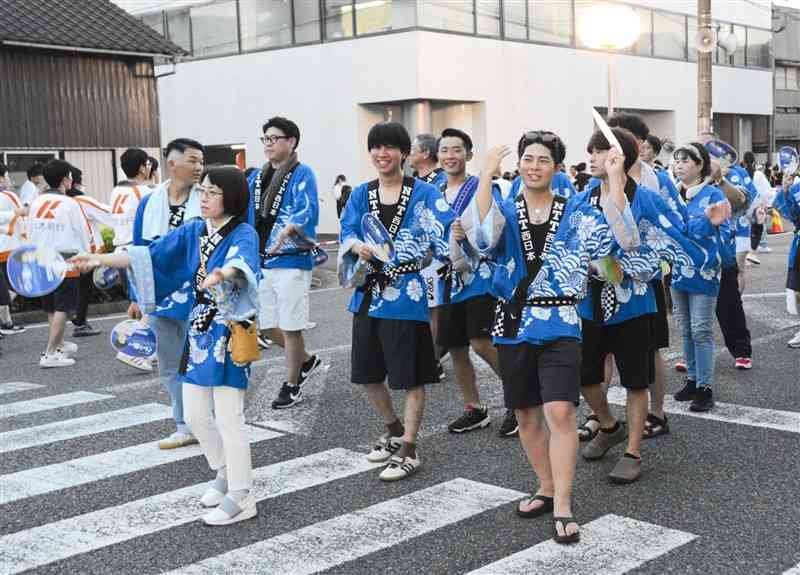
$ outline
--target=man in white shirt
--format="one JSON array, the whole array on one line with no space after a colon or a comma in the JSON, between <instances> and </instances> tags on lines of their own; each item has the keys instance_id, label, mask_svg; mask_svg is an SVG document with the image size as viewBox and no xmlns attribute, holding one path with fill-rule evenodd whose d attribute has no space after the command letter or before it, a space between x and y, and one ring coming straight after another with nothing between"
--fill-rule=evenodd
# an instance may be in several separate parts
<instances>
[{"instance_id":1,"label":"man in white shirt","mask_svg":"<svg viewBox=\"0 0 800 575\"><path fill-rule=\"evenodd\" d=\"M15 225L9 225L6 230L0 231L0 339L5 335L14 335L25 331L24 327L13 323L10 313L11 296L6 271L6 262L11 252L21 245L21 226ZM16 214L22 207L20 200L12 190L7 167L0 162L0 212L12 212Z\"/></svg>"},{"instance_id":2,"label":"man in white shirt","mask_svg":"<svg viewBox=\"0 0 800 575\"><path fill-rule=\"evenodd\" d=\"M43 165L35 162L27 171L27 181L21 186L19 194L20 199L24 205L31 205L36 198L47 186L43 174Z\"/></svg>"}]
</instances>

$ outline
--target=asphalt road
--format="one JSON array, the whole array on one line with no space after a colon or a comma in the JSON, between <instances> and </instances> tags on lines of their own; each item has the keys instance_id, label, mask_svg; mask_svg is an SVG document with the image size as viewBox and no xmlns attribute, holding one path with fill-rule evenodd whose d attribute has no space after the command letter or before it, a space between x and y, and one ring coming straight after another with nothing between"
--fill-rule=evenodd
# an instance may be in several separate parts
<instances>
[{"instance_id":1,"label":"asphalt road","mask_svg":"<svg viewBox=\"0 0 800 575\"><path fill-rule=\"evenodd\" d=\"M783 294L789 234L769 237L774 253L762 255L763 265L750 267L745 304L753 340L755 368L738 373L726 351L718 351L715 398L721 404L708 418L670 412L671 434L644 443L644 474L638 484L612 486L605 477L621 452L617 449L601 462L578 464L573 509L584 526L584 542L568 550L550 543L551 525L547 519L522 520L514 515L515 500L536 487L518 441L496 436L503 412L501 386L485 365L479 367L481 391L496 417L490 428L461 436L447 434L446 424L462 410L450 369L447 382L430 387L420 451L424 467L415 478L383 485L362 457L382 429L359 390L349 383L350 325L347 290L325 288L312 292L312 319L319 325L306 333L307 345L324 359L327 368L308 381L304 403L280 413L269 408L284 377L280 350L270 350L255 368L247 401L247 419L251 426L259 517L224 529L203 526L196 495L212 476L196 448L161 453L152 443L170 432L166 396L154 378L115 361L107 337L117 318L92 320L105 333L80 340L76 367L43 371L36 363L46 339L46 327L33 326L24 334L3 339L0 382L0 573L52 574L261 573L436 574L479 573L680 573L800 574L800 351L785 347L799 323L786 315ZM669 370L669 391L680 388L681 375ZM669 358L678 358L678 336L674 328Z\"/></svg>"}]
</instances>

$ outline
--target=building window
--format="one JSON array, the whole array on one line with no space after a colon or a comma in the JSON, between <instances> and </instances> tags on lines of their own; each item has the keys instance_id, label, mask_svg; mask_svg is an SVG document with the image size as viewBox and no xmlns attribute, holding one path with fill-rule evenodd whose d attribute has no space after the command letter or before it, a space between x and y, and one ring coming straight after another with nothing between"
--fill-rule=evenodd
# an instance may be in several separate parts
<instances>
[{"instance_id":1,"label":"building window","mask_svg":"<svg viewBox=\"0 0 800 575\"><path fill-rule=\"evenodd\" d=\"M686 16L660 12L653 12L653 54L656 56L677 59L686 59Z\"/></svg>"},{"instance_id":2,"label":"building window","mask_svg":"<svg viewBox=\"0 0 800 575\"><path fill-rule=\"evenodd\" d=\"M292 41L292 9L291 0L270 0L266 2L239 2L240 18L240 31L242 50L254 50L272 47L290 45Z\"/></svg>"},{"instance_id":3,"label":"building window","mask_svg":"<svg viewBox=\"0 0 800 575\"><path fill-rule=\"evenodd\" d=\"M167 13L167 28L169 40L189 52L192 50L191 39L191 24L188 10L180 10Z\"/></svg>"},{"instance_id":4,"label":"building window","mask_svg":"<svg viewBox=\"0 0 800 575\"><path fill-rule=\"evenodd\" d=\"M652 41L652 28L653 12L647 9L632 7L639 17L640 30L639 39L630 47L629 52L636 55L651 56L653 52Z\"/></svg>"},{"instance_id":5,"label":"building window","mask_svg":"<svg viewBox=\"0 0 800 575\"><path fill-rule=\"evenodd\" d=\"M529 37L531 41L537 42L568 45L572 43L572 3L564 0L528 0L528 9Z\"/></svg>"},{"instance_id":6,"label":"building window","mask_svg":"<svg viewBox=\"0 0 800 575\"><path fill-rule=\"evenodd\" d=\"M469 0L419 0L418 5L419 15L418 24L420 27L474 34L475 30L473 3Z\"/></svg>"},{"instance_id":7,"label":"building window","mask_svg":"<svg viewBox=\"0 0 800 575\"><path fill-rule=\"evenodd\" d=\"M794 67L785 67L785 90L800 90L800 73L798 73L798 68Z\"/></svg>"},{"instance_id":8,"label":"building window","mask_svg":"<svg viewBox=\"0 0 800 575\"><path fill-rule=\"evenodd\" d=\"M500 9L499 0L476 0L477 22L477 34L496 37L500 37Z\"/></svg>"},{"instance_id":9,"label":"building window","mask_svg":"<svg viewBox=\"0 0 800 575\"><path fill-rule=\"evenodd\" d=\"M733 25L733 31L737 39L737 47L733 55L733 65L738 66L745 66L746 62L746 51L747 41L746 30L744 26Z\"/></svg>"},{"instance_id":10,"label":"building window","mask_svg":"<svg viewBox=\"0 0 800 575\"><path fill-rule=\"evenodd\" d=\"M352 0L325 0L325 39L331 40L350 37L354 37L353 4Z\"/></svg>"},{"instance_id":11,"label":"building window","mask_svg":"<svg viewBox=\"0 0 800 575\"><path fill-rule=\"evenodd\" d=\"M774 74L775 76L775 89L780 90L786 89L786 73L787 69L780 66L776 66Z\"/></svg>"},{"instance_id":12,"label":"building window","mask_svg":"<svg viewBox=\"0 0 800 575\"><path fill-rule=\"evenodd\" d=\"M320 41L320 9L318 1L304 0L294 0L294 9L295 43L301 44Z\"/></svg>"},{"instance_id":13,"label":"building window","mask_svg":"<svg viewBox=\"0 0 800 575\"><path fill-rule=\"evenodd\" d=\"M190 8L193 52L194 56L207 56L233 53L238 52L237 9L235 1L226 1Z\"/></svg>"},{"instance_id":14,"label":"building window","mask_svg":"<svg viewBox=\"0 0 800 575\"><path fill-rule=\"evenodd\" d=\"M753 67L769 68L771 65L770 48L772 37L772 33L767 30L752 28L747 28L747 65Z\"/></svg>"},{"instance_id":15,"label":"building window","mask_svg":"<svg viewBox=\"0 0 800 575\"><path fill-rule=\"evenodd\" d=\"M414 0L356 0L355 4L356 14L356 33L360 35L383 32L391 30L409 28L415 25L416 6Z\"/></svg>"},{"instance_id":16,"label":"building window","mask_svg":"<svg viewBox=\"0 0 800 575\"><path fill-rule=\"evenodd\" d=\"M164 29L163 12L161 11L155 12L157 13L146 14L141 17L142 22L160 34L165 36Z\"/></svg>"},{"instance_id":17,"label":"building window","mask_svg":"<svg viewBox=\"0 0 800 575\"><path fill-rule=\"evenodd\" d=\"M527 39L527 19L526 15L527 7L527 0L504 0L503 6L504 26L504 33L506 38L517 39Z\"/></svg>"}]
</instances>

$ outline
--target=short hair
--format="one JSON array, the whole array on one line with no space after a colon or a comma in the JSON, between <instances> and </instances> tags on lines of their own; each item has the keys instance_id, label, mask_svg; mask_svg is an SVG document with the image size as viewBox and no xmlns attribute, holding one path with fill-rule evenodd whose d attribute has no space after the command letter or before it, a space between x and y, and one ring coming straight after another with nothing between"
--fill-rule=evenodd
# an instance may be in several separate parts
<instances>
[{"instance_id":1,"label":"short hair","mask_svg":"<svg viewBox=\"0 0 800 575\"><path fill-rule=\"evenodd\" d=\"M698 142L691 142L681 146L674 151L673 155L674 159L689 159L696 164L702 164L701 173L701 178L706 178L710 173L710 165L711 159L709 154L704 145Z\"/></svg>"},{"instance_id":2,"label":"short hair","mask_svg":"<svg viewBox=\"0 0 800 575\"><path fill-rule=\"evenodd\" d=\"M398 122L386 121L374 125L369 131L367 141L367 147L368 151L381 146L385 146L397 148L405 155L410 154L411 142L408 132L404 126Z\"/></svg>"},{"instance_id":3,"label":"short hair","mask_svg":"<svg viewBox=\"0 0 800 575\"><path fill-rule=\"evenodd\" d=\"M451 137L455 137L461 139L464 147L467 152L470 153L473 151L473 144L472 140L469 135L465 132L461 130L454 128L447 128L443 130L439 139L437 142L437 150L440 143L443 138Z\"/></svg>"},{"instance_id":4,"label":"short hair","mask_svg":"<svg viewBox=\"0 0 800 575\"><path fill-rule=\"evenodd\" d=\"M204 153L204 146L195 140L187 138L178 138L168 143L165 152L165 156L169 156L171 152L176 151L182 154L186 152L187 149L194 149Z\"/></svg>"},{"instance_id":5,"label":"short hair","mask_svg":"<svg viewBox=\"0 0 800 575\"><path fill-rule=\"evenodd\" d=\"M35 177L43 175L43 166L40 162L36 162L31 165L27 170L27 179L31 179Z\"/></svg>"},{"instance_id":6,"label":"short hair","mask_svg":"<svg viewBox=\"0 0 800 575\"><path fill-rule=\"evenodd\" d=\"M438 140L433 134L427 133L422 133L417 135L415 139L421 151L427 152L429 157L432 162L437 163L438 161Z\"/></svg>"},{"instance_id":7,"label":"short hair","mask_svg":"<svg viewBox=\"0 0 800 575\"><path fill-rule=\"evenodd\" d=\"M8 169L6 165L4 163L0 162L0 177L3 176L4 176L8 173Z\"/></svg>"},{"instance_id":8,"label":"short hair","mask_svg":"<svg viewBox=\"0 0 800 575\"><path fill-rule=\"evenodd\" d=\"M296 141L293 150L295 150L299 147L300 137L300 130L296 123L284 117L276 116L269 119L262 125L262 133L265 133L270 127L274 127L282 131L287 137L294 138Z\"/></svg>"},{"instance_id":9,"label":"short hair","mask_svg":"<svg viewBox=\"0 0 800 575\"><path fill-rule=\"evenodd\" d=\"M533 144L540 144L548 149L553 160L556 165L562 164L566 155L566 148L563 142L558 135L552 131L529 131L524 133L518 142L517 150L519 159L521 159L526 148Z\"/></svg>"},{"instance_id":10,"label":"short hair","mask_svg":"<svg viewBox=\"0 0 800 575\"><path fill-rule=\"evenodd\" d=\"M73 170L73 166L64 160L54 159L46 163L42 168L42 173L48 185L52 188L56 188L60 185L64 178L70 176Z\"/></svg>"},{"instance_id":11,"label":"short hair","mask_svg":"<svg viewBox=\"0 0 800 575\"><path fill-rule=\"evenodd\" d=\"M152 178L153 174L155 174L157 171L159 167L159 161L155 157L149 156L148 155L149 162L150 160L151 167L150 171L148 175L148 178Z\"/></svg>"},{"instance_id":12,"label":"short hair","mask_svg":"<svg viewBox=\"0 0 800 575\"><path fill-rule=\"evenodd\" d=\"M249 207L249 189L246 178L242 171L238 167L232 166L222 166L210 168L205 170L202 176L201 181L208 177L210 183L221 188L223 192L223 209L225 214L236 217L244 215Z\"/></svg>"},{"instance_id":13,"label":"short hair","mask_svg":"<svg viewBox=\"0 0 800 575\"><path fill-rule=\"evenodd\" d=\"M647 143L652 147L656 155L660 154L662 147L662 143L660 139L656 136L652 134L649 134L646 139Z\"/></svg>"},{"instance_id":14,"label":"short hair","mask_svg":"<svg viewBox=\"0 0 800 575\"><path fill-rule=\"evenodd\" d=\"M71 168L72 179L73 181L73 186L77 184L78 185L82 184L82 170L77 167L73 165Z\"/></svg>"},{"instance_id":15,"label":"short hair","mask_svg":"<svg viewBox=\"0 0 800 575\"><path fill-rule=\"evenodd\" d=\"M336 176L335 183L339 183L347 181L346 180L346 176L343 174L339 174Z\"/></svg>"},{"instance_id":16,"label":"short hair","mask_svg":"<svg viewBox=\"0 0 800 575\"><path fill-rule=\"evenodd\" d=\"M578 172L582 172L586 170L586 166L587 167L585 162L582 162L578 164L577 163L576 168Z\"/></svg>"},{"instance_id":17,"label":"short hair","mask_svg":"<svg viewBox=\"0 0 800 575\"><path fill-rule=\"evenodd\" d=\"M144 150L137 148L128 148L120 157L120 165L127 178L132 178L136 177L141 167L147 163L148 159L148 155Z\"/></svg>"},{"instance_id":18,"label":"short hair","mask_svg":"<svg viewBox=\"0 0 800 575\"><path fill-rule=\"evenodd\" d=\"M640 116L632 114L622 113L615 113L606 121L610 127L618 127L623 128L631 132L639 140L644 141L648 136L650 131L647 125Z\"/></svg>"},{"instance_id":19,"label":"short hair","mask_svg":"<svg viewBox=\"0 0 800 575\"><path fill-rule=\"evenodd\" d=\"M624 170L626 174L638 159L639 152L637 143L634 135L629 130L619 127L615 127L610 129L619 142L624 156ZM601 151L611 150L611 146L603 133L599 130L594 132L587 144L587 153L591 154L594 150Z\"/></svg>"}]
</instances>

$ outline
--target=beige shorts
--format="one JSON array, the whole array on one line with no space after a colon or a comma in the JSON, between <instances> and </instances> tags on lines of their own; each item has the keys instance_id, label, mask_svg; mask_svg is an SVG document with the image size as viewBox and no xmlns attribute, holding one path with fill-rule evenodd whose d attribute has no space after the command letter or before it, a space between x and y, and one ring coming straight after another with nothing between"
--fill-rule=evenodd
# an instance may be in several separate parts
<instances>
[{"instance_id":1,"label":"beige shorts","mask_svg":"<svg viewBox=\"0 0 800 575\"><path fill-rule=\"evenodd\" d=\"M309 296L312 274L311 270L305 270L289 268L262 269L263 278L259 284L259 297L260 309L258 319L259 329L279 328L283 331L302 331L308 322L309 314Z\"/></svg>"}]
</instances>

